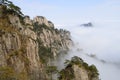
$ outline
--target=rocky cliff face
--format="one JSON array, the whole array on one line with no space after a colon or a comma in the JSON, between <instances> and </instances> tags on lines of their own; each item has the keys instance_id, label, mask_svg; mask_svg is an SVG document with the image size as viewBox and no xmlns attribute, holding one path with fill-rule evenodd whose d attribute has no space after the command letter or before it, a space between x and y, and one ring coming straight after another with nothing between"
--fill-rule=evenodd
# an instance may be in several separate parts
<instances>
[{"instance_id":1,"label":"rocky cliff face","mask_svg":"<svg viewBox=\"0 0 120 80\"><path fill-rule=\"evenodd\" d=\"M57 58L59 54L63 54L67 52L71 47L73 44L73 43L70 37L70 32L62 29L58 30L59 29L54 28L54 24L50 21L48 21L45 17L39 16L35 17L32 21L29 16L24 16L24 17L13 11L7 9L7 7L3 5L0 5L0 80L50 80L50 76L47 71L47 70L53 72L54 68L55 70L55 66L54 66L51 67L51 61L56 59ZM88 67L87 65L87 68L83 67L80 67L80 65L72 64L71 66L70 64L61 72L65 75L61 75L60 80L85 80L98 80L98 77L95 76L93 72L87 69ZM47 69L48 66L50 70ZM86 65L81 65L84 66ZM88 68L91 69L93 68Z\"/></svg>"},{"instance_id":2,"label":"rocky cliff face","mask_svg":"<svg viewBox=\"0 0 120 80\"><path fill-rule=\"evenodd\" d=\"M74 72L75 78L74 80L99 80L98 73L94 70L96 70L95 66L93 65L89 67L89 70L88 70L83 66L81 67L77 65L73 65L73 67L72 67ZM91 68L93 69L90 69Z\"/></svg>"},{"instance_id":3,"label":"rocky cliff face","mask_svg":"<svg viewBox=\"0 0 120 80\"><path fill-rule=\"evenodd\" d=\"M35 17L33 20L30 20L29 16L21 17L15 13L9 13L6 6L0 5L0 68L1 70L5 69L7 72L9 68L12 72L16 72L10 76L6 74L6 76L1 77L0 80L5 80L3 79L7 76L10 80L14 78L21 80L30 80L28 79L35 80L48 80L49 77L48 76L44 67L48 65L48 62L46 62L52 58L58 57L56 56L62 52L60 51L66 51L71 48L70 47L72 44L72 42L70 38L70 34L68 31L55 29L53 23L49 21L44 17L40 16ZM2 75L0 72L0 76ZM17 75L16 77L14 76ZM25 76L20 76L23 75Z\"/></svg>"}]
</instances>

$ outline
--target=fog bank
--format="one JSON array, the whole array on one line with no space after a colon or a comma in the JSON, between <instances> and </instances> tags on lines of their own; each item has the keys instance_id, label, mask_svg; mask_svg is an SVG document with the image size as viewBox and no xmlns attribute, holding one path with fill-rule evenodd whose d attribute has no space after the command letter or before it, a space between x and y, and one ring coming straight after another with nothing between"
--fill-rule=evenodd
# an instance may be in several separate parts
<instances>
[{"instance_id":1,"label":"fog bank","mask_svg":"<svg viewBox=\"0 0 120 80\"><path fill-rule=\"evenodd\" d=\"M56 27L61 28L69 30L71 33L72 40L74 41L75 45L69 53L68 55L64 56L64 58L60 59L59 65L62 65L59 67L63 67L63 63L65 59L69 59L73 56L78 56L82 58L84 58L82 59L90 64L95 64L99 71L101 80L116 80L120 79L120 47L120 35L119 37L120 29L120 24L116 22L108 22L100 23L93 22L93 27L81 27L80 25L74 26L58 26ZM91 57L90 55L92 54L96 56L97 57Z\"/></svg>"}]
</instances>

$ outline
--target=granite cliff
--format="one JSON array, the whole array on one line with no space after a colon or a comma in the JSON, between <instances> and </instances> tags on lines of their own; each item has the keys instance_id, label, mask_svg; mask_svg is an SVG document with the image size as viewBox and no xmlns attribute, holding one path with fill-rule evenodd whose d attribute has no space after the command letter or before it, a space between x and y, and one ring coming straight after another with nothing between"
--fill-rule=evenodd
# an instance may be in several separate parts
<instances>
[{"instance_id":1,"label":"granite cliff","mask_svg":"<svg viewBox=\"0 0 120 80\"><path fill-rule=\"evenodd\" d=\"M12 9L10 9L5 5L0 4L0 80L50 80L50 76L47 72L47 67L51 65L52 60L54 60L61 54L67 53L67 52L71 47L73 44L73 43L70 36L70 32L62 29L58 30L59 29L54 28L54 24L50 21L48 21L45 17L41 16L36 16L32 21L29 16L25 16L20 14L14 10ZM77 68L75 65L74 67L75 71ZM80 79L81 80L86 80L84 79ZM76 80L80 80L78 79L76 79ZM89 79L92 80L94 79Z\"/></svg>"},{"instance_id":2,"label":"granite cliff","mask_svg":"<svg viewBox=\"0 0 120 80\"><path fill-rule=\"evenodd\" d=\"M10 13L7 11L7 7L3 5L1 5L0 8L0 64L1 68L9 68L13 71L14 71L19 75L23 75L23 73L30 76L32 80L39 80L37 79L45 80L48 78L47 74L45 71L45 66L49 65L48 64L48 60L51 60L51 58L56 58L59 53L60 55L61 51L65 51L69 50L71 45L72 45L72 41L70 38L70 33L67 31L61 29L61 30L56 29L54 28L54 24L46 19L45 17L39 16L35 17L32 21L29 17L30 16L23 16L25 17L20 16L13 12L14 13Z\"/></svg>"},{"instance_id":3,"label":"granite cliff","mask_svg":"<svg viewBox=\"0 0 120 80\"><path fill-rule=\"evenodd\" d=\"M96 69L95 65L89 65L80 58L76 56L75 56L70 59L72 60L66 60L65 62L66 66L64 70L63 68L59 73L60 75L59 76L59 80L99 80L99 74L97 68Z\"/></svg>"}]
</instances>

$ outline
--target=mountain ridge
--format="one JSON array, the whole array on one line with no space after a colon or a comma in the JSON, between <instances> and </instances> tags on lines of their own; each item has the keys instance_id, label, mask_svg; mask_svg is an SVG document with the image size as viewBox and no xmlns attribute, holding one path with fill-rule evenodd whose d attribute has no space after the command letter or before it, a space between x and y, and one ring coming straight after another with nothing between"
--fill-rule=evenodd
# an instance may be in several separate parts
<instances>
[{"instance_id":1,"label":"mountain ridge","mask_svg":"<svg viewBox=\"0 0 120 80\"><path fill-rule=\"evenodd\" d=\"M70 32L62 29L58 30L59 29L54 28L54 24L50 21L48 21L45 17L41 16L36 16L32 21L29 16L20 15L13 10L9 12L8 8L4 5L0 5L0 72L3 72L2 74L0 73L0 80L24 80L50 80L52 73L50 74L47 73L48 66L49 67L49 71L52 69L49 66L55 66L52 64L52 60L55 60L58 56L59 58L59 54L64 54L68 52L74 44L71 38ZM55 68L55 67L51 67L54 68L53 71Z\"/></svg>"}]
</instances>

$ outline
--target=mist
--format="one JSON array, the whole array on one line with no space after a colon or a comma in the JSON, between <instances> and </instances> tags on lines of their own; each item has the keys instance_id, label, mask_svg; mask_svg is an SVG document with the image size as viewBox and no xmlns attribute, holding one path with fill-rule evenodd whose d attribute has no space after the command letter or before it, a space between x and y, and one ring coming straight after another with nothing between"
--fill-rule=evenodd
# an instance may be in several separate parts
<instances>
[{"instance_id":1,"label":"mist","mask_svg":"<svg viewBox=\"0 0 120 80\"><path fill-rule=\"evenodd\" d=\"M61 28L69 30L71 33L71 37L74 42L74 45L67 55L62 55L62 59L60 59L58 60L59 64L59 68L63 68L64 66L64 60L69 59L74 56L78 56L80 57L89 64L91 65L92 64L96 65L96 66L98 70L100 75L100 79L103 80L116 80L120 79L120 46L120 35L119 37L120 31L120 24L117 22L92 22L93 26L94 27L86 27L78 25L70 26L57 26L57 28ZM95 57L91 57L91 55L95 55Z\"/></svg>"}]
</instances>

